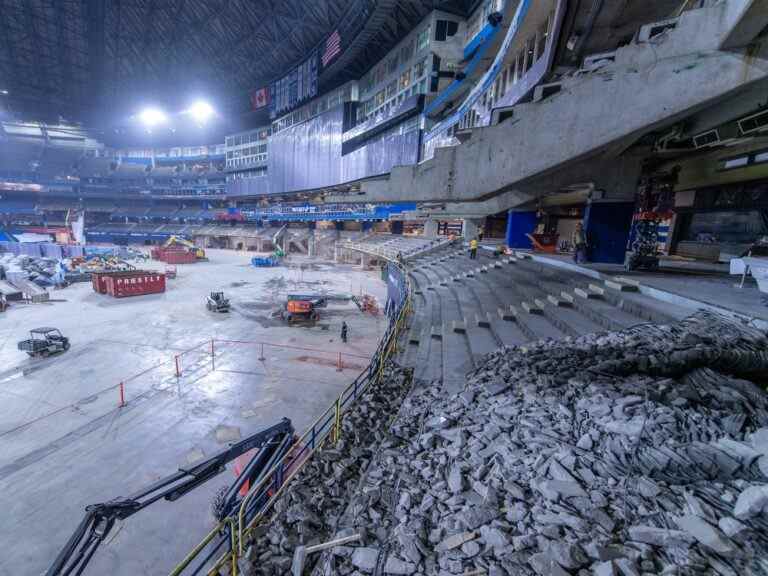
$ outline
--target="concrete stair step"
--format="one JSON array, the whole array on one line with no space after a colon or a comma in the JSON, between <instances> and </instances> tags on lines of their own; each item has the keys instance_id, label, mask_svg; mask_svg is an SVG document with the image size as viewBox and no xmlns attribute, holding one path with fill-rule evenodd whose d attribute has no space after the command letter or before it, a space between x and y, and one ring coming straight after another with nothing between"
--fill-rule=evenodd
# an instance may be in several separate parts
<instances>
[{"instance_id":1,"label":"concrete stair step","mask_svg":"<svg viewBox=\"0 0 768 576\"><path fill-rule=\"evenodd\" d=\"M547 299L553 306L560 307L568 307L572 306L572 302L568 300L562 299L564 298L559 298L551 294L547 295Z\"/></svg>"},{"instance_id":2,"label":"concrete stair step","mask_svg":"<svg viewBox=\"0 0 768 576\"><path fill-rule=\"evenodd\" d=\"M492 323L492 330L504 346L517 346L529 341L529 337L525 334L515 322L504 321L499 319Z\"/></svg>"},{"instance_id":3,"label":"concrete stair step","mask_svg":"<svg viewBox=\"0 0 768 576\"><path fill-rule=\"evenodd\" d=\"M586 290L582 288L575 288L574 293L578 296L584 299L599 299L602 295L589 289Z\"/></svg>"},{"instance_id":4,"label":"concrete stair step","mask_svg":"<svg viewBox=\"0 0 768 576\"><path fill-rule=\"evenodd\" d=\"M574 296L568 292L564 291L563 290L560 294L562 301L566 302L572 305L574 302Z\"/></svg>"},{"instance_id":5,"label":"concrete stair step","mask_svg":"<svg viewBox=\"0 0 768 576\"><path fill-rule=\"evenodd\" d=\"M635 286L639 288L642 284L637 280L636 279L623 276L615 276L617 277L613 277L613 280L620 282L624 284L631 285Z\"/></svg>"},{"instance_id":6,"label":"concrete stair step","mask_svg":"<svg viewBox=\"0 0 768 576\"><path fill-rule=\"evenodd\" d=\"M486 355L498 349L499 345L490 329L479 327L469 328L467 333L467 337L473 360L476 362Z\"/></svg>"},{"instance_id":7,"label":"concrete stair step","mask_svg":"<svg viewBox=\"0 0 768 576\"><path fill-rule=\"evenodd\" d=\"M451 393L455 393L461 391L464 387L466 383L466 373L474 369L474 362L470 350L467 335L454 333L450 331L445 331L442 343L442 365L443 389Z\"/></svg>"},{"instance_id":8,"label":"concrete stair step","mask_svg":"<svg viewBox=\"0 0 768 576\"><path fill-rule=\"evenodd\" d=\"M479 327L490 328L492 324L492 319L489 313L476 313L475 316L475 324Z\"/></svg>"},{"instance_id":9,"label":"concrete stair step","mask_svg":"<svg viewBox=\"0 0 768 576\"><path fill-rule=\"evenodd\" d=\"M639 290L638 286L633 284L628 284L618 281L607 279L604 282L606 287L611 289L616 290L623 292L638 292Z\"/></svg>"},{"instance_id":10,"label":"concrete stair step","mask_svg":"<svg viewBox=\"0 0 768 576\"><path fill-rule=\"evenodd\" d=\"M529 314L542 314L542 307L538 306L535 301L524 301L520 304L522 309Z\"/></svg>"},{"instance_id":11,"label":"concrete stair step","mask_svg":"<svg viewBox=\"0 0 768 576\"><path fill-rule=\"evenodd\" d=\"M507 306L498 308L498 315L501 320L508 321L515 321L518 315L517 309L512 304Z\"/></svg>"},{"instance_id":12,"label":"concrete stair step","mask_svg":"<svg viewBox=\"0 0 768 576\"><path fill-rule=\"evenodd\" d=\"M600 296L604 296L605 294L605 289L597 284L591 283L588 286L589 291L599 295Z\"/></svg>"}]
</instances>

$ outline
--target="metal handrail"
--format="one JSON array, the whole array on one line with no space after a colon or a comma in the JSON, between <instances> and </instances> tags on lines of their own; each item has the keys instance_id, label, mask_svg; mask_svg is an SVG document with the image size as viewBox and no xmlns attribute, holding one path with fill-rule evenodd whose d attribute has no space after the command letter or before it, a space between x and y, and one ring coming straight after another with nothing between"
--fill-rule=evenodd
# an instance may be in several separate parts
<instances>
[{"instance_id":1,"label":"metal handrail","mask_svg":"<svg viewBox=\"0 0 768 576\"><path fill-rule=\"evenodd\" d=\"M285 489L311 458L329 439L334 443L340 439L342 416L373 383L378 384L381 380L386 362L397 350L397 342L404 328L412 306L412 292L410 280L406 268L400 263L392 262L401 272L405 286L405 298L394 321L389 326L369 364L341 393L332 405L323 412L293 445L291 449L274 464L257 484L252 487L241 503L236 516L227 517L216 527L176 566L169 576L180 576L216 536L229 527L229 549L218 558L207 574L214 574L221 568L228 565L230 576L238 576L237 560L245 553L245 544L258 524L262 521L282 495ZM249 521L249 509L257 505L260 498L267 498ZM202 565L197 568L196 573L201 569Z\"/></svg>"}]
</instances>

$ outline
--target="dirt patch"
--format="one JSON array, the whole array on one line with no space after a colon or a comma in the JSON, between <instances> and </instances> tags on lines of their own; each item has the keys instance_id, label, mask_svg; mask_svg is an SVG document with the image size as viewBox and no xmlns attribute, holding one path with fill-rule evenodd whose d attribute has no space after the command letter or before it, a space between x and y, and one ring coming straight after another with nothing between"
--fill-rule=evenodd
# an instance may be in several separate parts
<instances>
[{"instance_id":1,"label":"dirt patch","mask_svg":"<svg viewBox=\"0 0 768 576\"><path fill-rule=\"evenodd\" d=\"M329 367L334 367L338 368L338 360L334 360L327 358L323 358L305 355L294 358L294 360L307 363ZM347 359L342 358L342 369L345 370L350 369L361 370L365 367Z\"/></svg>"}]
</instances>

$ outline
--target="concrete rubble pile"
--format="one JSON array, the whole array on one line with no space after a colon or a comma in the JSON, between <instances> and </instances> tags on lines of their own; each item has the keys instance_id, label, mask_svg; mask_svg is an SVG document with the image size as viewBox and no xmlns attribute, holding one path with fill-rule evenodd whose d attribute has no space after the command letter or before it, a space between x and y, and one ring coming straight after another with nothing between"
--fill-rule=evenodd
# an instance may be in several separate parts
<instances>
[{"instance_id":1,"label":"concrete rubble pile","mask_svg":"<svg viewBox=\"0 0 768 576\"><path fill-rule=\"evenodd\" d=\"M393 417L407 393L412 381L409 371L388 364L384 370L381 384L370 387L344 416L340 439L335 446L330 444L317 452L292 481L283 497L277 502L274 515L269 525L263 526L263 534L255 540L248 549L241 567L244 574L288 574L290 570L294 549L301 544L321 542L334 533L339 518L347 507L350 496L358 491L361 478L373 456L375 447L385 438Z\"/></svg>"},{"instance_id":2,"label":"concrete rubble pile","mask_svg":"<svg viewBox=\"0 0 768 576\"><path fill-rule=\"evenodd\" d=\"M30 280L41 286L48 286L54 283L53 278L57 271L56 269L58 260L54 258L40 257L25 255L16 255L9 253L4 253L0 255L0 276L12 282L23 280Z\"/></svg>"},{"instance_id":3,"label":"concrete rubble pile","mask_svg":"<svg viewBox=\"0 0 768 576\"><path fill-rule=\"evenodd\" d=\"M388 438L383 441L343 517L337 521L340 503L327 496L333 465L325 460L326 474L317 473L318 486L301 488L302 506L291 499L288 522L336 527L313 542L310 533L297 536L309 544L356 532L365 534L362 546L338 546L315 561L313 574L361 575L366 574L614 576L713 574L728 576L768 573L768 395L748 378L768 369L767 340L761 332L702 312L674 326L643 325L620 333L597 334L559 342L543 341L521 348L502 349L488 356L482 367L469 376L465 390L449 397L435 383L416 388L404 402ZM266 534L277 554L289 554L292 544L284 519ZM257 573L289 573L288 569L273 570L257 559ZM365 450L354 467L365 466L371 453ZM307 513L306 501L313 501L312 514ZM342 463L343 475L351 464Z\"/></svg>"}]
</instances>

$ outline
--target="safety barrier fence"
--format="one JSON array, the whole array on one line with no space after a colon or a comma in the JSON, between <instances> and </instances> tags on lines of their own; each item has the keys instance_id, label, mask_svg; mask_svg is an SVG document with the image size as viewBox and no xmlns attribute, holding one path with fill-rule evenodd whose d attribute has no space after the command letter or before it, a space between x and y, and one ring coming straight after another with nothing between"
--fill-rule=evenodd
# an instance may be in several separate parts
<instances>
[{"instance_id":1,"label":"safety barrier fence","mask_svg":"<svg viewBox=\"0 0 768 576\"><path fill-rule=\"evenodd\" d=\"M182 383L188 384L217 370L226 369L226 362L237 361L238 356L231 354L232 347L247 347L259 352L258 359L260 363L268 362L267 352L282 351L309 353L313 355L310 359L340 371L349 369L370 360L369 356L347 352L335 351L270 342L235 340L211 339L179 352L113 384L91 392L87 396L53 409L0 431L0 439L33 427L67 412L80 411L80 406L87 405L96 411L102 405L105 413L121 409L154 393L176 387ZM93 418L99 418L104 414L97 414ZM94 404L94 399L98 399L99 404ZM59 430L64 431L65 425Z\"/></svg>"},{"instance_id":2,"label":"safety barrier fence","mask_svg":"<svg viewBox=\"0 0 768 576\"><path fill-rule=\"evenodd\" d=\"M367 390L381 381L386 363L397 351L397 342L406 329L407 319L411 311L411 288L407 273L403 267L397 266L405 288L399 307L369 364L358 376L297 440L289 451L269 468L260 481L251 487L236 512L224 519L208 533L202 541L175 567L169 576L193 576L199 574L216 575L222 570L232 576L237 576L239 572L238 560L244 555L248 545L256 536L256 529L265 520L292 480L319 449L329 442L335 444L341 437L343 416Z\"/></svg>"}]
</instances>

